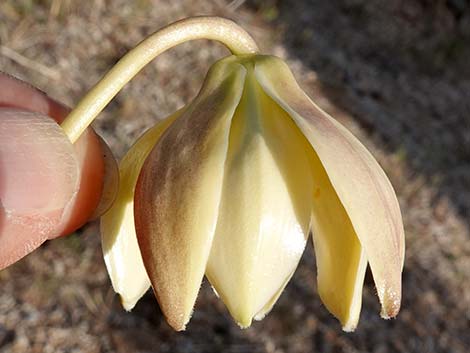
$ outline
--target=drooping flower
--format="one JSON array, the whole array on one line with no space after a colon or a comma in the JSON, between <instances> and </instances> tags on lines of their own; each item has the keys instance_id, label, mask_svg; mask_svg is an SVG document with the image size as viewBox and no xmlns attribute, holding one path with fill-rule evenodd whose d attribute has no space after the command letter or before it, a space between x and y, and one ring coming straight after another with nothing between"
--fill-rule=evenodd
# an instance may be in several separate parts
<instances>
[{"instance_id":1,"label":"drooping flower","mask_svg":"<svg viewBox=\"0 0 470 353\"><path fill-rule=\"evenodd\" d=\"M318 290L323 303L340 321L345 330L352 330L357 326L361 305L362 289L367 263L371 267L384 318L394 317L400 308L402 270L404 257L404 231L396 195L383 170L362 144L338 122L324 112L302 91L285 63L276 57L259 55L229 56L213 65L199 94L191 103L147 132L130 150L120 165L121 184L116 203L102 219L102 235L105 260L114 288L121 296L125 309L131 309L151 284L163 312L172 328L183 330L190 318L204 274L239 325L246 327L270 311L297 267L310 233L313 239L318 271Z\"/></svg>"}]
</instances>

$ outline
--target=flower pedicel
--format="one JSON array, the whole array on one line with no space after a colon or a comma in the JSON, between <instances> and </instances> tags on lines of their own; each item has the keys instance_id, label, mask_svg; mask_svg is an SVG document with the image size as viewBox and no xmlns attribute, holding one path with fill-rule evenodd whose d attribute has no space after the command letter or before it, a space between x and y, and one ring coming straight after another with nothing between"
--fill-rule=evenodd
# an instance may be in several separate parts
<instances>
[{"instance_id":1,"label":"flower pedicel","mask_svg":"<svg viewBox=\"0 0 470 353\"><path fill-rule=\"evenodd\" d=\"M401 296L401 275L404 258L404 231L397 198L387 177L373 157L353 135L311 101L298 85L286 64L279 58L259 54L256 45L248 34L231 21L213 17L200 17L180 21L155 33L126 55L90 92L61 125L73 142L119 90L147 63L163 51L184 41L201 38L214 39L223 43L234 53L212 65L199 95L190 103L146 132L127 153L120 165L121 182L116 201L101 221L103 251L110 278L126 309L130 310L151 285L169 325L183 331L190 318L204 274L241 328L249 326L253 319L260 319L270 311L297 267L311 232L317 260L319 294L326 307L340 320L344 330L355 330L360 313L363 282L367 264L371 267L384 318L394 317L399 311Z\"/></svg>"}]
</instances>

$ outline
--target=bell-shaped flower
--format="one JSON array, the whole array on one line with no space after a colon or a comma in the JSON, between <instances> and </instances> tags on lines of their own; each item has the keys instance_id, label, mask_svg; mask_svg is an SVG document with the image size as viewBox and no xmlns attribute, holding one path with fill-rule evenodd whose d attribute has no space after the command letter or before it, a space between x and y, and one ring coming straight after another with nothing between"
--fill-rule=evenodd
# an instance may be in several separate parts
<instances>
[{"instance_id":1,"label":"bell-shaped flower","mask_svg":"<svg viewBox=\"0 0 470 353\"><path fill-rule=\"evenodd\" d=\"M0 73L0 270L25 256L47 240L71 233L89 220L102 214L111 204L117 188L117 166L108 147L90 127L76 143L72 144L58 123L67 115L68 109L38 90L10 76Z\"/></svg>"},{"instance_id":2,"label":"bell-shaped flower","mask_svg":"<svg viewBox=\"0 0 470 353\"><path fill-rule=\"evenodd\" d=\"M367 263L371 267L384 318L394 317L399 310L401 297L401 275L404 257L404 231L397 198L391 184L375 159L353 135L311 101L298 85L284 61L271 56L249 55L226 57L212 67L198 96L188 105L147 132L130 150L120 165L121 184L116 203L102 219L102 233L105 259L114 288L121 296L125 308L130 310L151 284L163 312L172 328L182 330L190 319L204 274L239 325L246 327L270 311L297 267L310 233L313 238L317 264L319 294L326 307L338 318L345 330L353 330L357 326L361 305L362 289Z\"/></svg>"}]
</instances>

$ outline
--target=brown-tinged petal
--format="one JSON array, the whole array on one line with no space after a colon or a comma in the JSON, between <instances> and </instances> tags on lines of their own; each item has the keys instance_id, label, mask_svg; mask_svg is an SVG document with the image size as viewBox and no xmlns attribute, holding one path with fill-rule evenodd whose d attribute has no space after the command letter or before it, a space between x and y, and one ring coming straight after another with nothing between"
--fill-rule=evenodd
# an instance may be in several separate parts
<instances>
[{"instance_id":1,"label":"brown-tinged petal","mask_svg":"<svg viewBox=\"0 0 470 353\"><path fill-rule=\"evenodd\" d=\"M252 65L248 65L248 71L243 94L232 121L219 215L206 274L213 287L227 306L231 314L241 327L249 327L253 318L262 318L272 307L297 266L304 250L309 231L311 212L312 177L308 167L308 154L310 146L287 114L261 90L253 75Z\"/></svg>"},{"instance_id":2,"label":"brown-tinged petal","mask_svg":"<svg viewBox=\"0 0 470 353\"><path fill-rule=\"evenodd\" d=\"M122 304L126 310L131 310L150 287L150 281L146 272L138 245L136 235L134 221L134 191L140 171L148 155L166 129L182 112L179 111L166 119L159 122L142 136L129 150L120 162L119 169L120 183L116 198L111 208L101 218L101 234L104 259L114 290L120 295Z\"/></svg>"},{"instance_id":3,"label":"brown-tinged petal","mask_svg":"<svg viewBox=\"0 0 470 353\"><path fill-rule=\"evenodd\" d=\"M227 151L231 120L242 93L245 70L241 65L227 65L227 60L216 64L211 68L203 87L197 98L189 105L187 109L166 131L149 155L143 167L136 186L134 210L138 240L145 266L161 308L171 326L177 330L183 330L190 317L205 270L216 225L222 187L224 165Z\"/></svg>"},{"instance_id":4,"label":"brown-tinged petal","mask_svg":"<svg viewBox=\"0 0 470 353\"><path fill-rule=\"evenodd\" d=\"M338 197L341 202L364 249L372 271L382 306L382 316L386 318L395 316L399 311L401 296L401 275L404 258L404 236L403 225L398 203L394 190L385 174L377 162L361 143L345 128L315 105L299 87L287 66L282 60L274 57L264 57L257 61L255 71L259 82L267 94L287 111L313 147Z\"/></svg>"}]
</instances>

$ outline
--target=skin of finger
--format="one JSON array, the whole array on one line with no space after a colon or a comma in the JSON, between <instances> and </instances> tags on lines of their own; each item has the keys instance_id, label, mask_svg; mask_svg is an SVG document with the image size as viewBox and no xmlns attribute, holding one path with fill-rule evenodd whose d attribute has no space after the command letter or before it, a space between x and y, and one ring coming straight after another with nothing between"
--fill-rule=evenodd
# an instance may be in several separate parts
<instances>
[{"instance_id":1,"label":"skin of finger","mask_svg":"<svg viewBox=\"0 0 470 353\"><path fill-rule=\"evenodd\" d=\"M93 129L89 128L74 145L80 169L80 177L79 188L76 194L65 207L58 231L50 232L50 238L69 234L83 225L92 215L100 200L103 185L104 175L104 168L103 151L98 137ZM69 109L50 98L46 94L24 82L6 74L0 73L0 107L11 107L28 111L40 112L53 118L56 122L61 123L68 113Z\"/></svg>"},{"instance_id":2,"label":"skin of finger","mask_svg":"<svg viewBox=\"0 0 470 353\"><path fill-rule=\"evenodd\" d=\"M13 108L0 108L0 200L1 204L0 215L0 268L6 267L29 253L50 237L55 236L59 234L64 206L69 203L78 190L80 169L78 159L73 146L53 119L41 113L24 111Z\"/></svg>"}]
</instances>

